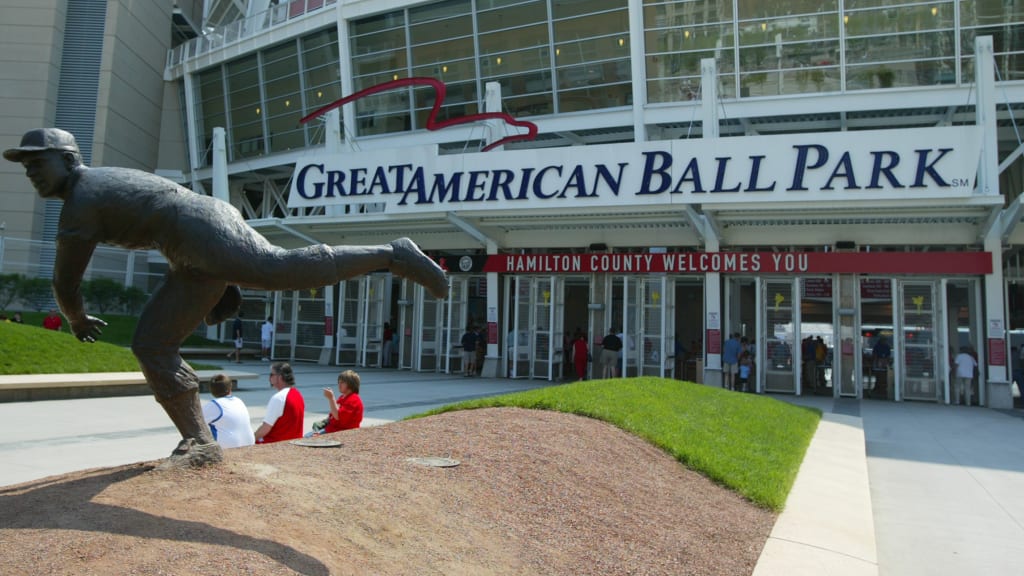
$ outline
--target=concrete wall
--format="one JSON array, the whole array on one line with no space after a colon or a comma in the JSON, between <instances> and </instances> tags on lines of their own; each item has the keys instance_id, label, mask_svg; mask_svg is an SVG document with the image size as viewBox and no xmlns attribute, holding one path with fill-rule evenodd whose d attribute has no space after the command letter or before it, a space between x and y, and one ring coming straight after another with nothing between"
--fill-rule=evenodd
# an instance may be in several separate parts
<instances>
[{"instance_id":1,"label":"concrete wall","mask_svg":"<svg viewBox=\"0 0 1024 576\"><path fill-rule=\"evenodd\" d=\"M172 3L125 0L113 0L108 3L103 53L100 76L95 138L92 164L96 166L120 166L152 171L157 167L165 83L163 79L163 70L171 40Z\"/></svg>"},{"instance_id":2,"label":"concrete wall","mask_svg":"<svg viewBox=\"0 0 1024 576\"><path fill-rule=\"evenodd\" d=\"M33 128L54 125L58 82L62 52L66 5L65 0L4 0L0 22L0 149L17 146L23 133ZM0 221L6 222L5 236L17 238L41 238L45 202L38 198L24 174L22 166L0 159Z\"/></svg>"}]
</instances>

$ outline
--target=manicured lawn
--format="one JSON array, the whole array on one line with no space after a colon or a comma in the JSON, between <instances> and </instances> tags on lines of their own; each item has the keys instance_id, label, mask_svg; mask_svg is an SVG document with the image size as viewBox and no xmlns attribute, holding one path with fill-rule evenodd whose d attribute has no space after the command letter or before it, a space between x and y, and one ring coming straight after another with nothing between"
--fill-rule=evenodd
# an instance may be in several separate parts
<instances>
[{"instance_id":1,"label":"manicured lawn","mask_svg":"<svg viewBox=\"0 0 1024 576\"><path fill-rule=\"evenodd\" d=\"M820 418L820 412L757 395L738 393L687 382L650 377L587 381L454 404L425 414L433 414L453 410L506 406L560 411L600 419L645 439L669 453L690 468L738 492L757 504L776 510L781 510ZM622 471L626 473L643 473L639 471Z\"/></svg>"},{"instance_id":2,"label":"manicured lawn","mask_svg":"<svg viewBox=\"0 0 1024 576\"><path fill-rule=\"evenodd\" d=\"M23 313L24 325L0 321L0 374L29 374L139 371L138 362L127 347L130 343L136 320L132 317L109 315L102 318L109 323L97 343L81 343L69 333L66 321L62 333L41 328L43 313ZM191 336L185 345L210 345L210 341ZM216 369L220 366L192 363L194 369ZM193 344L193 339L201 344Z\"/></svg>"},{"instance_id":3,"label":"manicured lawn","mask_svg":"<svg viewBox=\"0 0 1024 576\"><path fill-rule=\"evenodd\" d=\"M103 342L123 347L129 347L138 319L134 316L112 314L92 313L108 323L99 339ZM193 334L188 337L183 345L189 347L219 346L224 347L230 347L230 344L221 343L197 336ZM43 312L22 312L24 324L41 327L43 320L47 314ZM68 333L70 328L68 322L63 318L62 332Z\"/></svg>"}]
</instances>

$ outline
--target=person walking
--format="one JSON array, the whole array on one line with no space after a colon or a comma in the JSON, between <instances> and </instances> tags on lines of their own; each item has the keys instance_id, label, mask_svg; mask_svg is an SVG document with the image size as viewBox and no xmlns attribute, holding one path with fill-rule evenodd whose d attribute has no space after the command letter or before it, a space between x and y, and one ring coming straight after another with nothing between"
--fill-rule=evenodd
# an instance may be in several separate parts
<instances>
[{"instance_id":1,"label":"person walking","mask_svg":"<svg viewBox=\"0 0 1024 576\"><path fill-rule=\"evenodd\" d=\"M270 360L271 355L273 332L274 334L274 324L271 317L267 317L265 321L261 326L261 347L262 355L261 359L265 362Z\"/></svg>"}]
</instances>

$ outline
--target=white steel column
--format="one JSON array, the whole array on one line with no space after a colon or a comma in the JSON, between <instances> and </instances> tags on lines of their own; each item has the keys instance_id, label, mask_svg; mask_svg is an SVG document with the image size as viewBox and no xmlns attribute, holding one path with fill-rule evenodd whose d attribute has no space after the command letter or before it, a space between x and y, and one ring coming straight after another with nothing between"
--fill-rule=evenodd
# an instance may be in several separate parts
<instances>
[{"instance_id":1,"label":"white steel column","mask_svg":"<svg viewBox=\"0 0 1024 576\"><path fill-rule=\"evenodd\" d=\"M499 284L498 274L494 272L486 272L486 304L487 340L486 353L481 376L486 377L498 377L500 373L499 334L504 333L498 324ZM485 87L485 112L501 112L501 85L496 82L488 82ZM490 256L498 254L498 245L488 238L485 242L486 255ZM492 122L487 133L487 143L493 142L504 135L497 133L496 127ZM495 150L487 153L502 153ZM505 322L510 322L507 314Z\"/></svg>"},{"instance_id":2,"label":"white steel column","mask_svg":"<svg viewBox=\"0 0 1024 576\"><path fill-rule=\"evenodd\" d=\"M230 203L230 192L228 186L226 145L226 132L224 127L214 127L212 135L213 160L212 169L212 196L217 199L225 202Z\"/></svg>"},{"instance_id":3,"label":"white steel column","mask_svg":"<svg viewBox=\"0 0 1024 576\"><path fill-rule=\"evenodd\" d=\"M319 365L327 365L331 363L331 358L335 345L335 338L334 333L337 328L334 321L333 304L335 296L335 288L337 284L329 284L323 288L323 295L325 304L324 311L324 341L318 361ZM325 151L331 154L341 154L342 148L341 135L339 125L339 112L336 108L326 114L325 135ZM337 206L333 205L326 208L328 215L339 215L344 213L344 206Z\"/></svg>"},{"instance_id":4,"label":"white steel column","mask_svg":"<svg viewBox=\"0 0 1024 576\"><path fill-rule=\"evenodd\" d=\"M704 384L721 387L722 383L722 368L721 353L722 341L727 337L730 327L723 323L721 296L721 274L717 272L705 273L705 305L704 348L705 352L704 373ZM702 138L718 138L719 134L717 77L716 65L713 58L701 59ZM705 214L701 221L703 228L704 249L707 253L720 251L719 237ZM707 340L710 335L719 339L714 345ZM716 354L709 353L710 350L719 350Z\"/></svg>"},{"instance_id":5,"label":"white steel column","mask_svg":"<svg viewBox=\"0 0 1024 576\"><path fill-rule=\"evenodd\" d=\"M984 237L984 250L992 255L992 273L984 277L986 340L982 349L984 353L983 363L987 366L987 390L979 390L979 402L987 400L987 405L992 408L1008 409L1013 407L1013 399L1008 377L1009 350L1004 302L1004 287L1002 263L1002 226L990 226ZM978 95L976 110L978 126L982 128L982 154L978 175L978 194L999 196L998 149L996 117L993 43L990 36L975 38L975 79ZM993 359L1002 364L992 364Z\"/></svg>"}]
</instances>

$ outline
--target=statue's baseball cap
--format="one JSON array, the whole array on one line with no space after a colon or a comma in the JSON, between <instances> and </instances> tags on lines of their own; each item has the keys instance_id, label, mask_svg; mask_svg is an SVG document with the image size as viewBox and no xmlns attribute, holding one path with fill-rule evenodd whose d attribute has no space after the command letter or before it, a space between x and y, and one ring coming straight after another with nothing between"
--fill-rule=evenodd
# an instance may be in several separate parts
<instances>
[{"instance_id":1,"label":"statue's baseball cap","mask_svg":"<svg viewBox=\"0 0 1024 576\"><path fill-rule=\"evenodd\" d=\"M7 149L3 153L4 158L13 162L20 162L27 155L48 150L56 150L71 151L76 153L80 152L74 137L71 133L57 128L37 128L24 133L19 147Z\"/></svg>"}]
</instances>

